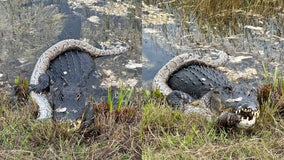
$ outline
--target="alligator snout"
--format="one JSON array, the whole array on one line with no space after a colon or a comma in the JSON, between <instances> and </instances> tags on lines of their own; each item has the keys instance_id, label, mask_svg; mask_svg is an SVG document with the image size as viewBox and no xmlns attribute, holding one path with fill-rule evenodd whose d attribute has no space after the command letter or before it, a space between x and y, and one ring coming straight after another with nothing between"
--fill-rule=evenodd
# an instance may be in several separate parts
<instances>
[{"instance_id":1,"label":"alligator snout","mask_svg":"<svg viewBox=\"0 0 284 160\"><path fill-rule=\"evenodd\" d=\"M82 92L80 88L76 86L66 86L62 88L62 91L58 92L54 99L53 103L54 109L54 119L62 120L63 119L75 120L81 117L85 107L85 96Z\"/></svg>"},{"instance_id":2,"label":"alligator snout","mask_svg":"<svg viewBox=\"0 0 284 160\"><path fill-rule=\"evenodd\" d=\"M238 108L235 112L238 117L239 117L240 121L241 122L237 123L237 127L242 128L249 128L253 126L255 124L256 120L259 116L260 111L259 110L257 107L248 105L246 104L244 104L244 105Z\"/></svg>"}]
</instances>

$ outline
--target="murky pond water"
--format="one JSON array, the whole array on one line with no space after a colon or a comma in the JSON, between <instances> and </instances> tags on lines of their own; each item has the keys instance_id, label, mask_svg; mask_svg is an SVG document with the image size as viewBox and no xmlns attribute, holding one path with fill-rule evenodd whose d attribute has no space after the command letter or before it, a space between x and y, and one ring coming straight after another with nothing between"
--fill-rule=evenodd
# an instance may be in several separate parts
<instances>
[{"instance_id":1,"label":"murky pond water","mask_svg":"<svg viewBox=\"0 0 284 160\"><path fill-rule=\"evenodd\" d=\"M141 31L140 4L136 1L123 1L123 2L96 0L0 0L0 34L1 38L0 55L0 88L9 92L16 76L23 75L29 79L35 64L38 58L44 51L57 42L61 40L71 38L84 40L99 48L110 48L114 47L121 42L127 41L132 46L131 50L124 54L116 56L104 57L100 57L95 60L100 69L103 79L103 84L107 87L111 85L116 86L123 84L137 87L141 86L141 74L142 70L141 57Z\"/></svg>"},{"instance_id":2,"label":"murky pond water","mask_svg":"<svg viewBox=\"0 0 284 160\"><path fill-rule=\"evenodd\" d=\"M270 76L272 76L276 66L283 75L284 47L284 18L283 3L277 7L278 10L266 16L236 8L233 13L228 10L221 10L216 15L208 13L203 13L209 17L197 17L199 12L188 6L177 4L179 3L194 2L192 1L144 1L142 5L143 7L142 43L143 67L142 75L143 79L143 86L148 88L155 74L166 62L174 56L182 53L195 52L201 49L216 49L226 51L230 56L229 62L223 67L219 68L226 73L231 80L240 82L244 81L255 86L264 83L264 76L263 65L267 68Z\"/></svg>"}]
</instances>

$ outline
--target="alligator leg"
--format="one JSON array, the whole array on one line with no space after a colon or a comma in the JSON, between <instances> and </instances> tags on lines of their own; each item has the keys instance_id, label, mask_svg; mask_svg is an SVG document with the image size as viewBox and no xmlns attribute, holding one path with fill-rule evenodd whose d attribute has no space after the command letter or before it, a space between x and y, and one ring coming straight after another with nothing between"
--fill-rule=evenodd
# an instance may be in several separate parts
<instances>
[{"instance_id":1,"label":"alligator leg","mask_svg":"<svg viewBox=\"0 0 284 160\"><path fill-rule=\"evenodd\" d=\"M37 93L45 91L48 91L49 90L50 80L50 76L48 74L44 73L45 74L40 75L38 81L40 82L36 85L34 84L30 84L29 88L31 92L32 91L33 91Z\"/></svg>"},{"instance_id":2,"label":"alligator leg","mask_svg":"<svg viewBox=\"0 0 284 160\"><path fill-rule=\"evenodd\" d=\"M184 104L189 103L191 103L195 99L188 94L184 92L177 90L173 90L166 98L167 101L169 105L170 105L174 108L176 109L179 108L184 108Z\"/></svg>"},{"instance_id":3,"label":"alligator leg","mask_svg":"<svg viewBox=\"0 0 284 160\"><path fill-rule=\"evenodd\" d=\"M94 102L93 104L94 100L93 98L90 94L86 99L84 112L83 113L82 118L82 122L80 126L80 130L85 129L85 128L90 126L93 122L94 124Z\"/></svg>"},{"instance_id":4,"label":"alligator leg","mask_svg":"<svg viewBox=\"0 0 284 160\"><path fill-rule=\"evenodd\" d=\"M233 113L224 113L220 115L217 120L218 124L223 127L235 127L237 123L238 124L241 121L239 116L237 114Z\"/></svg>"}]
</instances>

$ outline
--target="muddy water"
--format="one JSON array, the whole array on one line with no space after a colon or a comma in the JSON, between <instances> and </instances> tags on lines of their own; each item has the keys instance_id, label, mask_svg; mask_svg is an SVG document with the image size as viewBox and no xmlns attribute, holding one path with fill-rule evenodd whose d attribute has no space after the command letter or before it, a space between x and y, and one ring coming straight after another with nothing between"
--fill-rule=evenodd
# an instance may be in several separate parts
<instances>
[{"instance_id":1,"label":"muddy water","mask_svg":"<svg viewBox=\"0 0 284 160\"><path fill-rule=\"evenodd\" d=\"M143 3L142 47L143 63L144 62L142 76L144 81L143 86L148 88L156 72L170 59L174 56L182 53L195 52L201 49L218 49L227 52L230 56L230 60L224 67L220 67L228 76L232 80L238 82L242 81L257 86L265 82L264 75L263 66L265 66L271 78L275 70L276 66L283 75L284 47L284 11L280 10L278 13L267 16L241 11L235 12L234 16L222 15L222 21L216 16L206 18L202 17L202 20L190 11L184 12L180 6L172 5L175 1L157 3L150 1Z\"/></svg>"},{"instance_id":2,"label":"muddy water","mask_svg":"<svg viewBox=\"0 0 284 160\"><path fill-rule=\"evenodd\" d=\"M0 3L0 34L1 38L0 55L0 88L6 91L10 91L16 76L22 75L29 79L35 64L38 58L44 51L57 42L64 39L72 38L84 40L99 48L112 48L127 40L133 49L122 55L99 58L95 60L100 69L103 79L102 85L107 87L111 86L118 86L122 84L137 87L141 86L141 74L142 70L141 61L141 33L140 4L134 1L125 1L121 2L97 0L2 0Z\"/></svg>"}]
</instances>

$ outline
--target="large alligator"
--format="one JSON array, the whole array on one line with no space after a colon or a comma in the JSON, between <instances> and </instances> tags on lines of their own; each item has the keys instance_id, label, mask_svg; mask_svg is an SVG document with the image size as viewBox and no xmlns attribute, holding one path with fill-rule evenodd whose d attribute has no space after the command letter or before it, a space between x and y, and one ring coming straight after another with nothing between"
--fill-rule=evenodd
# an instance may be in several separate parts
<instances>
[{"instance_id":1,"label":"large alligator","mask_svg":"<svg viewBox=\"0 0 284 160\"><path fill-rule=\"evenodd\" d=\"M98 93L104 93L100 87L100 78L96 71L95 64L92 57L120 54L127 51L129 47L127 44L118 48L110 50L104 50L98 49L83 41L72 39L67 39L57 43L44 52L39 58L36 64L30 79L30 87L31 91L30 94L33 100L38 104L39 108L38 119L44 119L53 117L55 119L67 119L72 121L76 120L85 114L85 111L90 112L88 108L84 108L87 102L86 99L92 93L91 90L94 90Z\"/></svg>"},{"instance_id":2,"label":"large alligator","mask_svg":"<svg viewBox=\"0 0 284 160\"><path fill-rule=\"evenodd\" d=\"M253 88L248 86L245 84L237 84L229 81L227 77L220 71L216 67L224 64L228 60L228 55L224 52L220 51L211 52L214 57L200 55L198 54L183 54L175 57L164 66L160 70L156 75L153 81L152 87L154 90L159 89L166 97L168 103L175 108L182 108L185 112L198 113L203 115L210 120L214 117L217 117L217 120L220 125L226 127L231 127L235 126L241 128L251 128L255 123L260 111L256 94Z\"/></svg>"}]
</instances>

